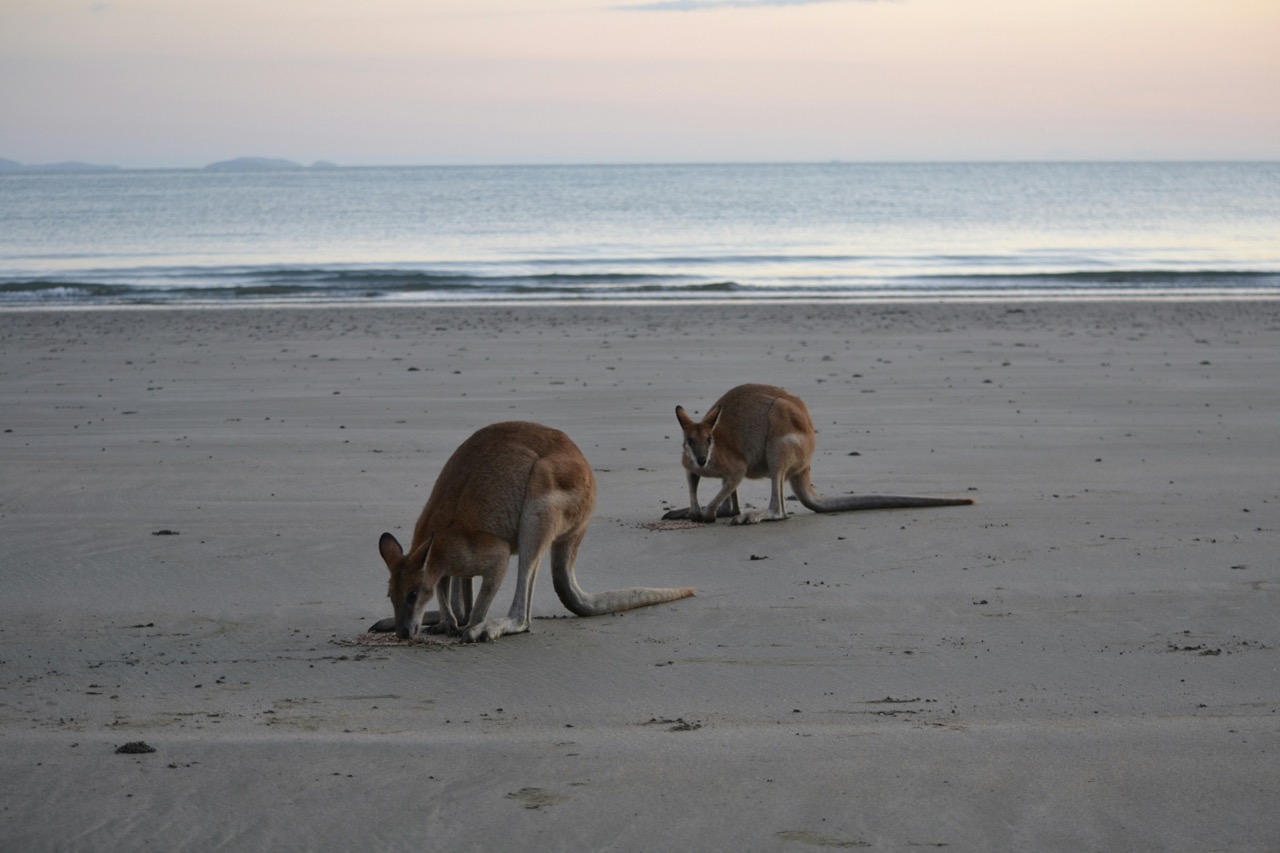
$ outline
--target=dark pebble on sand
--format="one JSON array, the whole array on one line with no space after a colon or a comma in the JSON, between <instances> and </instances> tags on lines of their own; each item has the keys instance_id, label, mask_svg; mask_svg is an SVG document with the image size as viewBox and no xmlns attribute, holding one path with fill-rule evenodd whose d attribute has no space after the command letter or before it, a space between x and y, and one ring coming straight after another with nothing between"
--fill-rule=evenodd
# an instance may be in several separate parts
<instances>
[{"instance_id":1,"label":"dark pebble on sand","mask_svg":"<svg viewBox=\"0 0 1280 853\"><path fill-rule=\"evenodd\" d=\"M155 748L143 741L132 741L116 748L115 754L144 754L156 752Z\"/></svg>"}]
</instances>

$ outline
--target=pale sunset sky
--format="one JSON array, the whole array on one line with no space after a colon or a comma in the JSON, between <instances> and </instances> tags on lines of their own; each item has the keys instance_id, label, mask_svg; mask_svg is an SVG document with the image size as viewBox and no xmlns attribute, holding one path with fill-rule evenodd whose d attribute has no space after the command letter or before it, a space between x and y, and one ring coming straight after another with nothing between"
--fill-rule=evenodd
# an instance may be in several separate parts
<instances>
[{"instance_id":1,"label":"pale sunset sky","mask_svg":"<svg viewBox=\"0 0 1280 853\"><path fill-rule=\"evenodd\" d=\"M1280 159L1280 0L596 0L0 0L0 156L30 164L75 160L132 167L188 167L247 154L344 165L799 161Z\"/></svg>"}]
</instances>

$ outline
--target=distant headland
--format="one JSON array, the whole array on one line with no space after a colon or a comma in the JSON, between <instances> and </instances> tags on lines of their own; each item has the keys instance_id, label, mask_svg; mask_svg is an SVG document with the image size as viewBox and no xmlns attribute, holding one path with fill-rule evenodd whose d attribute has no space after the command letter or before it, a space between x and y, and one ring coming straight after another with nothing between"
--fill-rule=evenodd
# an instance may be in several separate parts
<instances>
[{"instance_id":1,"label":"distant headland","mask_svg":"<svg viewBox=\"0 0 1280 853\"><path fill-rule=\"evenodd\" d=\"M202 168L208 171L281 171L311 169L327 169L340 168L330 161L318 161L308 166L282 158L252 157L239 157L233 159L211 163ZM122 167L111 165L102 165L73 161L44 164L27 164L17 161L0 157L0 173L25 172L106 172L119 171Z\"/></svg>"},{"instance_id":2,"label":"distant headland","mask_svg":"<svg viewBox=\"0 0 1280 853\"><path fill-rule=\"evenodd\" d=\"M0 172L94 172L117 171L120 167L92 164L73 161L44 164L25 164L5 158L0 158Z\"/></svg>"}]
</instances>

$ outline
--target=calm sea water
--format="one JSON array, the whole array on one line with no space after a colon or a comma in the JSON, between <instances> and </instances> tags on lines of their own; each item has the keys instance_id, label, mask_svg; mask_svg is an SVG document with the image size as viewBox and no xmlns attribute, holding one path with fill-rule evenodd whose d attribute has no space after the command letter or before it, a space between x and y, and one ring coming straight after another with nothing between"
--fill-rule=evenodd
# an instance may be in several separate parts
<instances>
[{"instance_id":1,"label":"calm sea water","mask_svg":"<svg viewBox=\"0 0 1280 853\"><path fill-rule=\"evenodd\" d=\"M1280 164L832 164L802 165L346 168L264 172L132 171L85 174L0 173L0 306L309 302L817 300L1067 297L1280 297Z\"/></svg>"}]
</instances>

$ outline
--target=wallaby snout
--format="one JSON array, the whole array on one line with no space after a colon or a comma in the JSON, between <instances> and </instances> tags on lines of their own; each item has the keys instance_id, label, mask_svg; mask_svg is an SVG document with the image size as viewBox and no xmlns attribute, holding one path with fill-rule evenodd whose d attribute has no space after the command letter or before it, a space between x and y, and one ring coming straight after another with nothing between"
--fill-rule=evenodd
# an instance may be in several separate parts
<instances>
[{"instance_id":1,"label":"wallaby snout","mask_svg":"<svg viewBox=\"0 0 1280 853\"><path fill-rule=\"evenodd\" d=\"M700 448L695 445L691 438L686 444L686 451L697 467L701 468L707 465L709 458L709 454L706 449Z\"/></svg>"}]
</instances>

